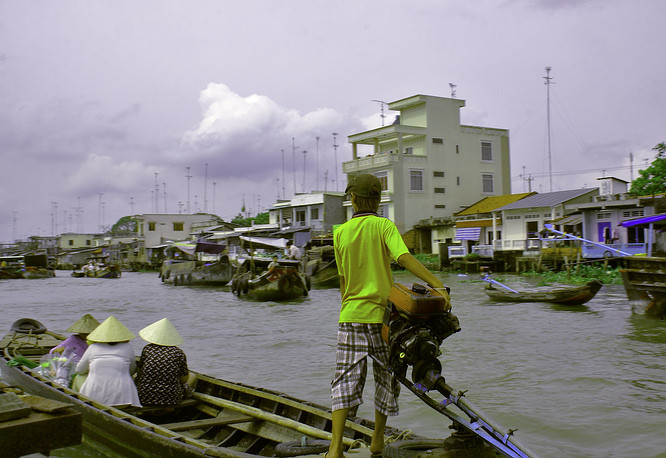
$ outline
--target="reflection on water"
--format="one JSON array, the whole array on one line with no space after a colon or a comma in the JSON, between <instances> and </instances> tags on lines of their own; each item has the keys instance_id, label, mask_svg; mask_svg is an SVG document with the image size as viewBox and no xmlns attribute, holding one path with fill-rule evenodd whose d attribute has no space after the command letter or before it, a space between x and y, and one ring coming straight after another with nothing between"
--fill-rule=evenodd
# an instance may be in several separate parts
<instances>
[{"instance_id":1,"label":"reflection on water","mask_svg":"<svg viewBox=\"0 0 666 458\"><path fill-rule=\"evenodd\" d=\"M666 398L666 323L632 314L622 286L604 286L594 299L580 309L540 303L494 304L489 301L477 276L442 274L443 280L450 286L454 311L459 318L463 330L447 339L443 346L443 374L455 389L468 389L467 398L503 426L518 429L517 437L540 456L653 456L666 452L664 402ZM3 325L6 330L16 318L31 317L42 321L50 330L63 331L84 313L91 313L100 321L113 314L134 331L166 316L174 322L186 341L182 347L192 369L229 380L271 388L327 406L334 363L339 294L336 290L316 290L306 299L283 303L252 302L236 298L228 289L164 286L154 273L125 273L121 279L74 279L66 272L58 272L56 278L40 280L4 280L0 284L4 307ZM403 389L400 416L391 419L389 424L430 436L448 435L448 421ZM371 385L370 381L359 415L372 417ZM503 281L513 286L530 286L535 280L506 276ZM85 456L86 447L54 452L55 456ZM398 272L397 281L410 284L414 278ZM137 354L145 343L139 337L133 341Z\"/></svg>"}]
</instances>

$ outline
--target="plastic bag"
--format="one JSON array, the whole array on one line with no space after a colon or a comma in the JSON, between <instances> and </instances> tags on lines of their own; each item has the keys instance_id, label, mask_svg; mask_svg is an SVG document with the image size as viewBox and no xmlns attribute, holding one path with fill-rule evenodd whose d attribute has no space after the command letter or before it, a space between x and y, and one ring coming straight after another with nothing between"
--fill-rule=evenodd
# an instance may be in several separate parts
<instances>
[{"instance_id":1,"label":"plastic bag","mask_svg":"<svg viewBox=\"0 0 666 458\"><path fill-rule=\"evenodd\" d=\"M71 351L65 350L62 354L62 356L48 354L43 356L40 361L40 365L34 370L48 380L52 380L59 385L69 387L72 374L77 363Z\"/></svg>"}]
</instances>

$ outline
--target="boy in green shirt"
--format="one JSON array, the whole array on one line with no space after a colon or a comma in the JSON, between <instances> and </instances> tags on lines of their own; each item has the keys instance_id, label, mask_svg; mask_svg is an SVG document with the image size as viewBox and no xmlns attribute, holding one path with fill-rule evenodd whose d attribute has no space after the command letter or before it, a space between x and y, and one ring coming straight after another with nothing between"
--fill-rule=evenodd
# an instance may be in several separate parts
<instances>
[{"instance_id":1,"label":"boy in green shirt","mask_svg":"<svg viewBox=\"0 0 666 458\"><path fill-rule=\"evenodd\" d=\"M393 282L390 265L392 259L434 288L443 288L444 284L410 254L394 223L376 214L381 200L381 184L378 178L371 174L362 174L354 177L348 184L346 192L350 197L354 212L352 219L341 226L334 233L335 256L340 277L342 302L339 322L335 377L332 383L332 438L327 458L339 458L343 456L342 439L346 419L350 409L362 403L362 396L367 370L367 356L372 355L384 363L388 364L388 346L381 338L381 329L384 312ZM384 433L388 415L398 415L398 404L399 384L385 367L373 363L373 373L375 381L375 428L370 448L372 455L381 455L384 445Z\"/></svg>"}]
</instances>

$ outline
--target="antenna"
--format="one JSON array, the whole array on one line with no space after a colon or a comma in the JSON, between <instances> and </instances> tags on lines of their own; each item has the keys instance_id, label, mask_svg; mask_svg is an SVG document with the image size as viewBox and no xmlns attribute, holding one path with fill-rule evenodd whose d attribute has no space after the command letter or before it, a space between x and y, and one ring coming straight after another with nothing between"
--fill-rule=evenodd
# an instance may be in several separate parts
<instances>
[{"instance_id":1,"label":"antenna","mask_svg":"<svg viewBox=\"0 0 666 458\"><path fill-rule=\"evenodd\" d=\"M167 199L166 184L167 183L163 182L163 194L164 206L164 210L165 214L168 213L167 208Z\"/></svg>"},{"instance_id":2,"label":"antenna","mask_svg":"<svg viewBox=\"0 0 666 458\"><path fill-rule=\"evenodd\" d=\"M633 161L634 157L633 156L633 152L631 152L629 153L630 165L630 181L633 181Z\"/></svg>"},{"instance_id":3,"label":"antenna","mask_svg":"<svg viewBox=\"0 0 666 458\"><path fill-rule=\"evenodd\" d=\"M306 173L306 158L307 152L306 150L302 150L304 162L303 160L303 185L302 190L303 188L303 193L305 193L305 189Z\"/></svg>"},{"instance_id":4,"label":"antenna","mask_svg":"<svg viewBox=\"0 0 666 458\"><path fill-rule=\"evenodd\" d=\"M319 136L317 136L316 139L316 163L315 184L315 190L319 190L318 180L319 166Z\"/></svg>"},{"instance_id":5,"label":"antenna","mask_svg":"<svg viewBox=\"0 0 666 458\"><path fill-rule=\"evenodd\" d=\"M544 78L547 89L547 130L548 152L549 174L549 178L550 192L552 192L552 166L551 143L550 116L550 85L554 83L549 75L550 75L551 67L546 67L546 76L542 78Z\"/></svg>"},{"instance_id":6,"label":"antenna","mask_svg":"<svg viewBox=\"0 0 666 458\"><path fill-rule=\"evenodd\" d=\"M207 211L207 175L208 163L205 163L205 167L204 186L204 203L203 210L205 214Z\"/></svg>"},{"instance_id":7,"label":"antenna","mask_svg":"<svg viewBox=\"0 0 666 458\"><path fill-rule=\"evenodd\" d=\"M338 170L337 151L337 147L339 146L337 143L337 138L338 133L333 133L333 143L334 151L335 171L335 191L339 190L338 189Z\"/></svg>"},{"instance_id":8,"label":"antenna","mask_svg":"<svg viewBox=\"0 0 666 458\"><path fill-rule=\"evenodd\" d=\"M451 91L451 98L456 98L456 87L458 86L452 83L449 83L449 84Z\"/></svg>"},{"instance_id":9,"label":"antenna","mask_svg":"<svg viewBox=\"0 0 666 458\"><path fill-rule=\"evenodd\" d=\"M297 147L295 144L295 139L296 138L292 137L292 156L293 176L293 187L294 195L296 195L296 175L295 156L295 152Z\"/></svg>"},{"instance_id":10,"label":"antenna","mask_svg":"<svg viewBox=\"0 0 666 458\"><path fill-rule=\"evenodd\" d=\"M377 102L380 103L380 108L381 112L380 116L381 118L382 126L384 126L384 117L385 119L384 108L386 104L387 106L387 102L386 102L379 100L374 99L373 102Z\"/></svg>"},{"instance_id":11,"label":"antenna","mask_svg":"<svg viewBox=\"0 0 666 458\"><path fill-rule=\"evenodd\" d=\"M154 173L155 179L155 195L154 193L155 199L154 205L155 211L155 213L159 213L159 190L158 177L158 173L156 172Z\"/></svg>"},{"instance_id":12,"label":"antenna","mask_svg":"<svg viewBox=\"0 0 666 458\"><path fill-rule=\"evenodd\" d=\"M285 197L285 170L284 153L284 149L281 149L282 161L282 198L284 201Z\"/></svg>"},{"instance_id":13,"label":"antenna","mask_svg":"<svg viewBox=\"0 0 666 458\"><path fill-rule=\"evenodd\" d=\"M213 204L212 213L215 214L216 202L216 183L217 182L213 181Z\"/></svg>"},{"instance_id":14,"label":"antenna","mask_svg":"<svg viewBox=\"0 0 666 458\"><path fill-rule=\"evenodd\" d=\"M187 173L185 177L187 178L187 203L186 201L187 207L187 214L191 214L190 203L190 180L192 177L192 175L190 175L190 166L186 167Z\"/></svg>"}]
</instances>

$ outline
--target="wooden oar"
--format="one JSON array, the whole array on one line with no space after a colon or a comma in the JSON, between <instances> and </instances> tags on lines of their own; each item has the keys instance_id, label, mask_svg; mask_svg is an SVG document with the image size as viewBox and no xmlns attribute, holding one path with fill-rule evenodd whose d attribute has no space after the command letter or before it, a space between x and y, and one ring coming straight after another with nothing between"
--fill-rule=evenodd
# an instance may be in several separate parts
<instances>
[{"instance_id":1,"label":"wooden oar","mask_svg":"<svg viewBox=\"0 0 666 458\"><path fill-rule=\"evenodd\" d=\"M492 284L495 284L504 288L514 293L519 294L520 294L518 291L514 290L507 286L493 279L492 279L486 274L482 279L482 280Z\"/></svg>"},{"instance_id":2,"label":"wooden oar","mask_svg":"<svg viewBox=\"0 0 666 458\"><path fill-rule=\"evenodd\" d=\"M319 439L331 440L331 433L324 431L282 416L270 413L260 409L240 403L219 398L202 393L196 392L191 395L194 399L220 407L229 409L249 415L262 420L277 424L279 425ZM343 437L343 444L352 447L357 441L347 437Z\"/></svg>"}]
</instances>

